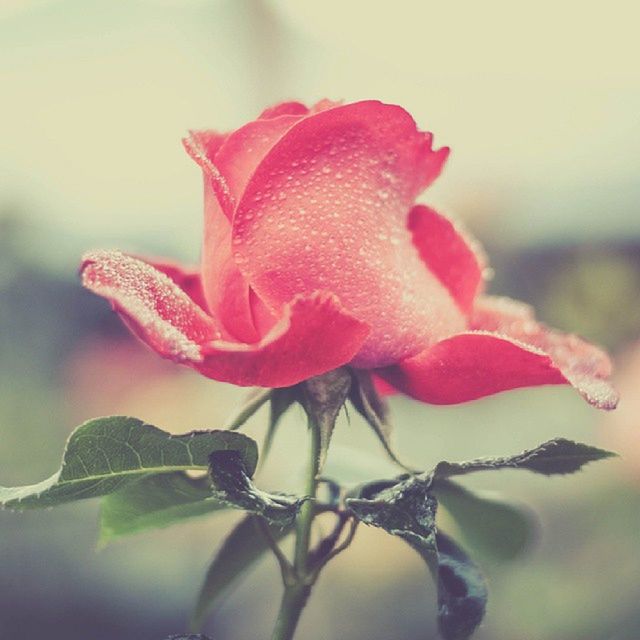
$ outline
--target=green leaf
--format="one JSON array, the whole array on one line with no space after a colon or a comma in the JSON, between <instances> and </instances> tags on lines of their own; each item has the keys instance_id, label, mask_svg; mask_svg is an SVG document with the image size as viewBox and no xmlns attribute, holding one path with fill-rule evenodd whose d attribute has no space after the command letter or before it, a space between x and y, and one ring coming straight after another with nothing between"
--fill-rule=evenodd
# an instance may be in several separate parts
<instances>
[{"instance_id":1,"label":"green leaf","mask_svg":"<svg viewBox=\"0 0 640 640\"><path fill-rule=\"evenodd\" d=\"M472 636L484 617L488 595L486 582L480 570L460 547L448 536L438 532L436 537L437 555L438 618L439 631L444 640L465 640Z\"/></svg>"},{"instance_id":2,"label":"green leaf","mask_svg":"<svg viewBox=\"0 0 640 640\"><path fill-rule=\"evenodd\" d=\"M379 527L403 539L422 555L438 584L438 616L440 632L445 640L467 640L482 621L486 606L487 590L483 575L459 546L436 529L437 496L447 503L468 537L487 547L494 544L494 537L502 538L502 553L515 554L523 547L529 535L529 528L522 515L510 508L483 500L447 479L451 476L486 470L525 469L547 475L574 473L589 462L613 456L610 452L586 445L558 438L515 456L482 459L459 463L441 462L429 473L401 476L391 481L378 481L361 486L346 499L346 504L358 519L367 524ZM503 541L512 535L512 540Z\"/></svg>"},{"instance_id":3,"label":"green leaf","mask_svg":"<svg viewBox=\"0 0 640 640\"><path fill-rule=\"evenodd\" d=\"M498 560L511 560L520 555L532 540L534 531L534 517L530 511L502 500L473 492L452 481L443 480L436 483L433 491L439 502L453 518L459 528L464 541L474 548Z\"/></svg>"},{"instance_id":4,"label":"green leaf","mask_svg":"<svg viewBox=\"0 0 640 640\"><path fill-rule=\"evenodd\" d=\"M232 530L211 562L199 594L197 603L191 618L191 629L200 629L208 612L214 609L236 584L241 578L269 549L269 545L255 523L257 516L247 516ZM271 532L274 540L278 541L282 539L293 530L293 526L282 528L271 526Z\"/></svg>"},{"instance_id":5,"label":"green leaf","mask_svg":"<svg viewBox=\"0 0 640 640\"><path fill-rule=\"evenodd\" d=\"M357 492L356 496L347 498L346 504L359 520L367 524L381 528L410 542L414 541L424 548L435 544L437 500L430 493L430 485L417 477L409 477L404 480L391 483L384 481L372 483L362 486Z\"/></svg>"},{"instance_id":6,"label":"green leaf","mask_svg":"<svg viewBox=\"0 0 640 640\"><path fill-rule=\"evenodd\" d=\"M442 462L437 465L432 473L435 479L487 470L514 469L525 469L545 475L557 475L568 474L578 471L587 463L616 456L615 453L584 444L561 438L556 438L534 448L513 456L479 459L460 463Z\"/></svg>"},{"instance_id":7,"label":"green leaf","mask_svg":"<svg viewBox=\"0 0 640 640\"><path fill-rule=\"evenodd\" d=\"M386 483L369 484L361 489L359 496L346 499L347 505L358 519L367 524L381 528L393 535L400 537L423 557L436 582L438 591L438 621L441 634L445 640L465 640L473 633L482 620L486 606L487 594L486 584L479 570L453 541L436 530L437 499L430 493L430 484L420 477L409 477L389 487Z\"/></svg>"},{"instance_id":8,"label":"green leaf","mask_svg":"<svg viewBox=\"0 0 640 640\"><path fill-rule=\"evenodd\" d=\"M132 417L113 416L91 420L77 428L71 435L66 445L60 470L46 480L34 485L11 488L0 487L0 506L20 509L56 506L67 502L106 495L120 489L146 475L188 470L208 470L210 452L219 450L235 452L249 474L254 472L257 461L257 447L254 441L242 434L225 431L199 431L175 436Z\"/></svg>"},{"instance_id":9,"label":"green leaf","mask_svg":"<svg viewBox=\"0 0 640 640\"><path fill-rule=\"evenodd\" d=\"M212 496L221 504L262 516L271 523L282 527L290 525L294 520L305 499L282 494L270 494L259 489L252 483L242 457L234 451L220 451L212 452L210 459L210 471L213 487Z\"/></svg>"},{"instance_id":10,"label":"green leaf","mask_svg":"<svg viewBox=\"0 0 640 640\"><path fill-rule=\"evenodd\" d=\"M311 428L318 430L320 444L318 452L317 468L320 472L324 465L337 417L347 398L352 384L352 375L347 369L341 368L309 379L304 382L304 393L302 402L311 424Z\"/></svg>"},{"instance_id":11,"label":"green leaf","mask_svg":"<svg viewBox=\"0 0 640 640\"><path fill-rule=\"evenodd\" d=\"M349 398L356 411L362 416L377 436L390 459L401 467L409 471L415 470L408 466L400 460L395 452L392 441L393 427L388 418L388 406L384 399L377 393L370 374L365 371L360 370L353 373L355 381L352 387Z\"/></svg>"},{"instance_id":12,"label":"green leaf","mask_svg":"<svg viewBox=\"0 0 640 640\"><path fill-rule=\"evenodd\" d=\"M104 545L120 537L152 529L161 528L195 517L208 514L226 507L213 499L211 483L208 477L191 478L184 471L146 476L132 483L125 485L122 489L102 498L101 505L100 532L100 544Z\"/></svg>"}]
</instances>

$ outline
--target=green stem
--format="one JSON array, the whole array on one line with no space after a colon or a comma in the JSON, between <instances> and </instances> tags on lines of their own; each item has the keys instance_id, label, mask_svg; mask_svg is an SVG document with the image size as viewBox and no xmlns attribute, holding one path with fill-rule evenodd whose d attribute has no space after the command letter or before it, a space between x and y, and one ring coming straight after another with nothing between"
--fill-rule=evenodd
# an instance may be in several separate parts
<instances>
[{"instance_id":1,"label":"green stem","mask_svg":"<svg viewBox=\"0 0 640 640\"><path fill-rule=\"evenodd\" d=\"M295 631L303 609L310 594L311 586L300 582L294 584L286 587L282 599L280 609L274 630L272 636L272 640L291 640L294 636Z\"/></svg>"},{"instance_id":2,"label":"green stem","mask_svg":"<svg viewBox=\"0 0 640 640\"><path fill-rule=\"evenodd\" d=\"M321 441L320 431L309 417L311 441L310 459L305 489L305 495L309 498L301 507L297 522L297 532L294 561L294 567L298 576L302 577L306 576L312 525L313 521L318 480Z\"/></svg>"},{"instance_id":3,"label":"green stem","mask_svg":"<svg viewBox=\"0 0 640 640\"><path fill-rule=\"evenodd\" d=\"M305 493L309 498L301 507L297 521L293 576L291 581L286 583L276 624L272 636L272 640L292 640L303 609L308 599L311 589L311 573L309 565L309 557L311 533L313 521L318 480L321 442L320 437L320 431L310 418L310 427L311 443L310 452L311 456L306 484Z\"/></svg>"}]
</instances>

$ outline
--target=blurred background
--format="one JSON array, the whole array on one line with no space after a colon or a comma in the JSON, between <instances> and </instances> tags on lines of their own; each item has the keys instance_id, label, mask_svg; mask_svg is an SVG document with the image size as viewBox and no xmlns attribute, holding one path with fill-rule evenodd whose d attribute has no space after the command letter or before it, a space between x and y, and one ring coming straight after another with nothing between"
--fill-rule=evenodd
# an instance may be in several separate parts
<instances>
[{"instance_id":1,"label":"blurred background","mask_svg":"<svg viewBox=\"0 0 640 640\"><path fill-rule=\"evenodd\" d=\"M616 450L623 456L562 480L512 473L469 478L468 487L498 491L506 498L530 505L538 517L535 538L523 556L508 563L469 549L490 577L490 605L478 640L636 640L640 635L640 286L640 76L636 2L618 0L602 3L548 0L528 4L491 0L485 2L246 0L0 0L0 485L37 482L57 470L66 436L84 420L98 415L131 414L174 432L219 427L243 396L240 390L206 380L156 358L127 336L104 302L81 291L75 274L80 256L87 248L110 247L197 262L201 229L201 173L183 151L179 140L187 128L234 129L276 101L375 98L403 105L453 153L444 175L423 198L465 222L487 247L497 274L490 291L532 301L543 320L607 346L615 357L622 402L613 414L598 413L567 388L522 390L455 407L428 407L398 397L391 400L399 451L423 468L440 460L513 453L559 434ZM236 517L226 513L96 549L98 505L90 502L41 513L0 513L0 638L87 640L157 640L182 631L209 559ZM327 569L303 618L299 636L308 640L407 640L435 638L435 593L423 564L403 543L363 526L352 548ZM279 598L279 579L273 559L267 558L211 618L207 631L215 640L268 638ZM371 433L357 419L339 424L327 472L352 482L395 475ZM260 483L267 489L294 487L302 471L291 454L306 443L301 416L293 412L286 420ZM248 432L261 438L266 416L258 414Z\"/></svg>"}]
</instances>

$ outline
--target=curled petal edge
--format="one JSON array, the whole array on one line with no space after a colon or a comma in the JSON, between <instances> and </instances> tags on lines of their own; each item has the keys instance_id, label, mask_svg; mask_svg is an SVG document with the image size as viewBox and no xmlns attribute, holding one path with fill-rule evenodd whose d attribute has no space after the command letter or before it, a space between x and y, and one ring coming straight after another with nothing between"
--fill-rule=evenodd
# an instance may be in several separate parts
<instances>
[{"instance_id":1,"label":"curled petal edge","mask_svg":"<svg viewBox=\"0 0 640 640\"><path fill-rule=\"evenodd\" d=\"M212 149L207 148L207 140L206 136L208 132L194 131L189 131L189 135L181 140L183 145L189 156L200 166L203 171L205 178L209 180L216 198L221 209L229 220L232 219L235 206L235 201L230 188L222 174L212 161L211 155ZM221 136L216 142L215 149L216 153L224 142L225 137Z\"/></svg>"},{"instance_id":2,"label":"curled petal edge","mask_svg":"<svg viewBox=\"0 0 640 640\"><path fill-rule=\"evenodd\" d=\"M597 372L556 363L550 354L539 348L503 334L486 331L468 331L443 340L427 350L394 366L379 370L378 374L390 384L405 394L430 404L458 404L508 390L530 386L570 384L592 405L600 409L611 410L617 406L618 395L608 381L600 377Z\"/></svg>"},{"instance_id":3,"label":"curled petal edge","mask_svg":"<svg viewBox=\"0 0 640 640\"><path fill-rule=\"evenodd\" d=\"M135 335L162 356L178 362L189 363L202 361L200 344L215 339L220 333L213 319L168 275L141 260L117 251L96 251L85 254L80 271L83 286L110 302L114 310L118 312Z\"/></svg>"}]
</instances>

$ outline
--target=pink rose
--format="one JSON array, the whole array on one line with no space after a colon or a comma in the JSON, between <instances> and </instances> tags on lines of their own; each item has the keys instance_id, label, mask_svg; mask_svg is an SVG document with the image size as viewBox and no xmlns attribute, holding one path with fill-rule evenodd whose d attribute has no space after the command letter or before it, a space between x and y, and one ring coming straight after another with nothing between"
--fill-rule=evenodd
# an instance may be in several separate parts
<instances>
[{"instance_id":1,"label":"pink rose","mask_svg":"<svg viewBox=\"0 0 640 640\"><path fill-rule=\"evenodd\" d=\"M138 337L163 356L191 366L207 377L240 385L285 387L343 365L372 370L395 388L425 402L443 404L458 403L512 388L546 384L571 384L595 407L613 409L618 397L607 381L611 368L607 354L575 337L554 332L536 322L530 309L521 303L483 295L484 258L477 245L448 219L414 199L439 176L450 150L432 148L432 134L420 132L410 115L400 107L369 100L345 105L324 101L309 109L297 102L284 103L263 112L258 119L229 134L197 130L184 141L187 151L202 169L204 178L205 228L200 271L187 272L174 265L156 264L116 252L90 252L82 265L83 285L109 300Z\"/></svg>"}]
</instances>

